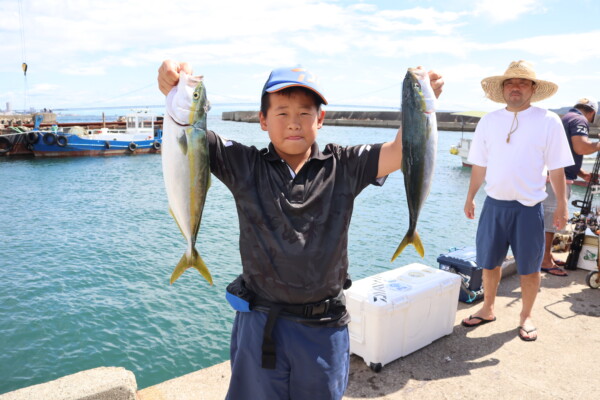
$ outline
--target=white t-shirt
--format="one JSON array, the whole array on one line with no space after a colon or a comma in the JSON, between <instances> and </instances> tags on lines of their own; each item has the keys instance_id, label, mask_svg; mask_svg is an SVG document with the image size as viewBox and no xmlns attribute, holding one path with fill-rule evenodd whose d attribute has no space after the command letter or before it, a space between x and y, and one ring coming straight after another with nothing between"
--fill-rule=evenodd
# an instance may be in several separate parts
<instances>
[{"instance_id":1,"label":"white t-shirt","mask_svg":"<svg viewBox=\"0 0 600 400\"><path fill-rule=\"evenodd\" d=\"M503 109L492 112L482 117L476 128L467 160L473 164L487 168L485 179L486 183L485 190L488 196L498 200L516 200L527 206L532 206L544 200L547 196L545 189L547 171L565 167L574 164L567 138L561 120L555 113L531 105L528 109L517 113L518 127L510 136L510 142L507 144L507 137L510 130L516 126L516 120L513 126L514 112Z\"/></svg>"}]
</instances>

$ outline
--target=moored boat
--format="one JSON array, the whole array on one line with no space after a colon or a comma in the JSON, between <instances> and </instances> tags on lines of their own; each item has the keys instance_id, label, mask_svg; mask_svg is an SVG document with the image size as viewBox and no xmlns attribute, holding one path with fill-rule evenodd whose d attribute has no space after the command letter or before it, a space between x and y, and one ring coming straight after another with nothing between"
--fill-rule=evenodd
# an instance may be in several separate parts
<instances>
[{"instance_id":1,"label":"moored boat","mask_svg":"<svg viewBox=\"0 0 600 400\"><path fill-rule=\"evenodd\" d=\"M143 112L138 112L127 116L125 129L115 129L103 128L89 129L79 126L73 126L62 130L56 129L44 132L38 131L31 131L26 134L33 153L37 157L101 156L149 153L155 153L160 152L162 141L162 130L154 115Z\"/></svg>"}]
</instances>

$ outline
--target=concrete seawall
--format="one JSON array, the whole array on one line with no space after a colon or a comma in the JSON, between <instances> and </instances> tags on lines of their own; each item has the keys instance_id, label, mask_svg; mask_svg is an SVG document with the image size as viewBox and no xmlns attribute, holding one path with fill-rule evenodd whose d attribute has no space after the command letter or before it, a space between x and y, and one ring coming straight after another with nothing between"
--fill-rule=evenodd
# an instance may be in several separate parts
<instances>
[{"instance_id":1,"label":"concrete seawall","mask_svg":"<svg viewBox=\"0 0 600 400\"><path fill-rule=\"evenodd\" d=\"M387 128L397 129L401 123L401 111L327 111L324 125L368 127ZM480 117L474 117L455 115L449 112L436 112L438 130L447 131L456 131L473 132ZM255 123L259 123L258 111L233 111L222 113L222 120L240 122ZM590 125L590 138L598 138L600 135L600 118L597 118L597 123Z\"/></svg>"},{"instance_id":2,"label":"concrete seawall","mask_svg":"<svg viewBox=\"0 0 600 400\"><path fill-rule=\"evenodd\" d=\"M376 127L397 129L401 123L401 112L397 111L327 111L324 124L338 126ZM436 113L439 130L454 131L474 131L477 121L480 119L476 117L467 117L455 115L445 112ZM259 122L258 111L232 111L232 112L222 112L222 120L240 122L255 123Z\"/></svg>"}]
</instances>

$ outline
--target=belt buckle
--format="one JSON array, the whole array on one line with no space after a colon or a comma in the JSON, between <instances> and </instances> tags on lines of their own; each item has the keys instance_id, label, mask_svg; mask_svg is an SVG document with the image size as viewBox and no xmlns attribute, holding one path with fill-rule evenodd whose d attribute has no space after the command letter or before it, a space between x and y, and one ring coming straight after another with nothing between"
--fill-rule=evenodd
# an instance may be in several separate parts
<instances>
[{"instance_id":1,"label":"belt buckle","mask_svg":"<svg viewBox=\"0 0 600 400\"><path fill-rule=\"evenodd\" d=\"M330 300L328 299L319 303L307 305L305 307L304 313L305 317L311 317L317 315L322 315L327 313L329 309L330 304Z\"/></svg>"}]
</instances>

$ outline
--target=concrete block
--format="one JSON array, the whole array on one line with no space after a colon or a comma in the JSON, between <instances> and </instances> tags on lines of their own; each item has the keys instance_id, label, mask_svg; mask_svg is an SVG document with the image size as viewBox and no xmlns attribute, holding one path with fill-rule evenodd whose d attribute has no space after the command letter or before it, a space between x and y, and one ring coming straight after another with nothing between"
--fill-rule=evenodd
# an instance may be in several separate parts
<instances>
[{"instance_id":1,"label":"concrete block","mask_svg":"<svg viewBox=\"0 0 600 400\"><path fill-rule=\"evenodd\" d=\"M46 383L31 386L1 395L0 400L30 400L34 399L55 400L136 400L137 383L132 372L120 367L101 367L69 375Z\"/></svg>"}]
</instances>

